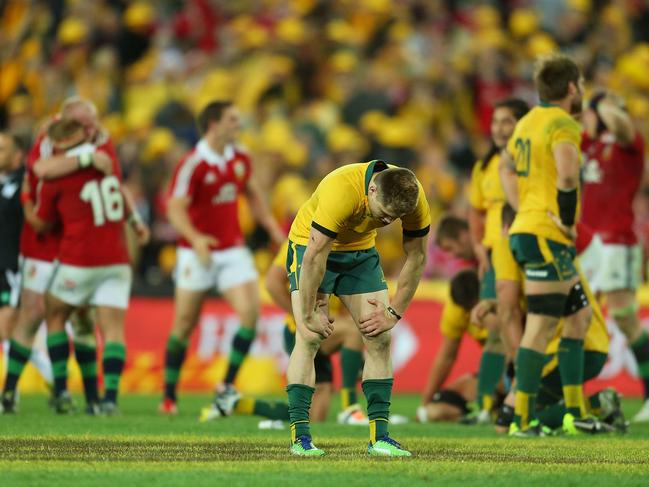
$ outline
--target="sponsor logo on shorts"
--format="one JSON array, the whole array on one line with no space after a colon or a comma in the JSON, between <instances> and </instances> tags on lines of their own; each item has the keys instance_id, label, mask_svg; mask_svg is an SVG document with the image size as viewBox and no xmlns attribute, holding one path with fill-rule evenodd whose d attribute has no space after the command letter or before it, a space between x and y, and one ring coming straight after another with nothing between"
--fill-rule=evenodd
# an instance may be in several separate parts
<instances>
[{"instance_id":1,"label":"sponsor logo on shorts","mask_svg":"<svg viewBox=\"0 0 649 487\"><path fill-rule=\"evenodd\" d=\"M64 289L72 290L76 288L77 286L77 282L71 279L65 278L62 283L62 287L66 288Z\"/></svg>"},{"instance_id":2,"label":"sponsor logo on shorts","mask_svg":"<svg viewBox=\"0 0 649 487\"><path fill-rule=\"evenodd\" d=\"M191 269L190 267L186 267L183 271L183 276L186 278L190 278L191 276Z\"/></svg>"},{"instance_id":3,"label":"sponsor logo on shorts","mask_svg":"<svg viewBox=\"0 0 649 487\"><path fill-rule=\"evenodd\" d=\"M527 269L525 272L526 276L531 277L536 277L541 278L548 277L548 271L546 270L539 270Z\"/></svg>"},{"instance_id":4,"label":"sponsor logo on shorts","mask_svg":"<svg viewBox=\"0 0 649 487\"><path fill-rule=\"evenodd\" d=\"M28 277L33 278L35 277L37 273L37 269L36 265L31 265L27 272Z\"/></svg>"}]
</instances>

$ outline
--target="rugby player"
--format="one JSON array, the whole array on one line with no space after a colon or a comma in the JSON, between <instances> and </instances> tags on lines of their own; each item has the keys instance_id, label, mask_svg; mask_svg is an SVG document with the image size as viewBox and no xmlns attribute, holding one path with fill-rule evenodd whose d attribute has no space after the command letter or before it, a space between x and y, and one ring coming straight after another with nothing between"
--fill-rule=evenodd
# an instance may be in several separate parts
<instances>
[{"instance_id":1,"label":"rugby player","mask_svg":"<svg viewBox=\"0 0 649 487\"><path fill-rule=\"evenodd\" d=\"M368 449L369 455L406 456L412 455L388 435L389 410L393 379L390 351L390 332L407 308L419 283L426 258L426 244L430 226L430 211L422 186L411 171L376 160L370 162L345 165L328 174L319 184L312 196L300 209L291 227L286 268L289 275L293 313L297 326L296 342L289 361L287 387L291 428L291 454L303 456L320 456L325 452L313 445L309 425L309 411L315 383L314 360L321 343L333 333L334 325L327 310L330 294L338 296L348 310L362 334L367 352L363 373L362 387L367 399L370 434ZM390 300L374 242L377 228L390 224L400 218L403 229L403 247L406 255L394 297Z\"/></svg>"},{"instance_id":2,"label":"rugby player","mask_svg":"<svg viewBox=\"0 0 649 487\"><path fill-rule=\"evenodd\" d=\"M600 293L605 299L609 313L626 337L638 364L638 371L643 384L645 401L643 407L632 419L637 422L649 422L649 342L647 331L642 329L639 322L636 290L641 281L642 252L633 228L634 219L633 201L642 180L644 165L644 142L619 98L610 93L600 93L592 98L583 117L584 130L581 148L585 158L583 174L583 209L579 223L580 241L588 242L580 257L584 273L595 293Z\"/></svg>"},{"instance_id":3,"label":"rugby player","mask_svg":"<svg viewBox=\"0 0 649 487\"><path fill-rule=\"evenodd\" d=\"M252 175L252 164L249 155L235 144L240 128L240 117L237 109L230 101L215 101L208 104L198 116L198 125L203 138L177 166L172 180L167 212L169 220L180 235L177 256L174 322L167 343L165 359L164 398L158 409L162 414L177 414L176 388L189 337L198 322L203 301L209 289L216 288L239 316L241 325L233 339L227 371L223 383L218 386L214 404L225 415L230 414L240 396L234 386L236 375L253 342L260 309L257 273L250 251L245 247L238 216L238 200L240 195L245 195L256 220L268 233L273 243L280 246L286 237L269 211L261 190Z\"/></svg>"},{"instance_id":4,"label":"rugby player","mask_svg":"<svg viewBox=\"0 0 649 487\"><path fill-rule=\"evenodd\" d=\"M105 392L101 405L102 412L108 415L116 414L119 382L125 361L124 322L132 278L124 231L126 209L119 178L119 170L115 158L112 174L105 174L92 166L92 159L97 156L92 145L78 157L81 169L68 175L39 184L36 208L31 223L38 232L44 232L58 223L62 229L57 261L45 300L45 317L48 329L48 347L55 374L54 389L57 398L67 397L67 363L70 349L64 325L74 310L96 305L97 317L104 339L103 363ZM83 125L75 119L65 119L51 123L48 133L55 150L64 151L82 147L88 136Z\"/></svg>"},{"instance_id":5,"label":"rugby player","mask_svg":"<svg viewBox=\"0 0 649 487\"><path fill-rule=\"evenodd\" d=\"M8 372L3 393L4 411L13 410L15 403L15 392L18 380L28 359L35 335L44 317L44 303L43 296L51 279L53 268L53 261L58 255L60 232L56 227L51 231L39 234L27 223L23 228L20 245L21 289L18 319L12 335L10 350L13 366ZM113 166L118 168L116 152L108 135L99 124L96 108L90 101L77 97L70 97L63 102L60 113L53 119L75 119L83 125L86 140L91 144L73 149L68 153L54 154L54 145L47 133L48 123L42 128L27 158L26 175L21 196L28 221L33 211L39 179L59 176L77 171L83 153L86 161L102 172L112 171ZM74 332L75 356L82 372L88 414L97 413L96 350L94 327L86 312L76 312L70 322ZM64 392L55 398L53 405L56 412L69 413L74 407L70 396ZM136 217L131 221L141 244L148 239L148 228ZM66 370L60 367L55 370L60 382L66 378L59 376ZM50 339L62 341L62 336L55 335Z\"/></svg>"},{"instance_id":6,"label":"rugby player","mask_svg":"<svg viewBox=\"0 0 649 487\"><path fill-rule=\"evenodd\" d=\"M527 302L526 324L516 358L517 384L514 421L510 429L511 436L536 436L542 433L542 426L536 417L536 402L545 362L545 351L550 337L555 334L560 317L565 319L559 346L558 363L567 413L564 418L568 430L573 420L587 417L587 411L583 393L584 363L584 340L591 316L591 308L575 264L574 228L577 216L581 134L579 126L572 116L581 112L583 78L577 65L568 57L558 54L539 59L535 68L535 82L541 103L518 122L501 161L504 189L517 214L510 230L510 246L515 259L526 275L524 286Z\"/></svg>"}]
</instances>

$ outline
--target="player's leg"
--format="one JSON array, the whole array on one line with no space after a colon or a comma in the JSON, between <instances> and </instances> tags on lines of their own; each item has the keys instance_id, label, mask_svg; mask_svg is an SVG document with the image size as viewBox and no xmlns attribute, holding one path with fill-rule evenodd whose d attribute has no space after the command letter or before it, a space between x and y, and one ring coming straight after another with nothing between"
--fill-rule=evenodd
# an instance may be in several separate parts
<instances>
[{"instance_id":1,"label":"player's leg","mask_svg":"<svg viewBox=\"0 0 649 487\"><path fill-rule=\"evenodd\" d=\"M174 318L171 330L166 345L164 373L164 389L163 400L159 407L159 412L166 414L177 414L177 400L176 391L182 365L184 360L189 338L199 319L202 306L207 290L215 285L214 270L214 262L209 268L202 265L194 251L186 248L178 248L177 254L176 283L174 303Z\"/></svg>"},{"instance_id":2,"label":"player's leg","mask_svg":"<svg viewBox=\"0 0 649 487\"><path fill-rule=\"evenodd\" d=\"M363 377L362 388L367 400L367 408L370 430L370 443L367 451L372 455L410 456L409 452L405 450L389 436L389 413L393 381L393 376L391 356L391 331L386 331L377 336L371 337L363 336L366 352L366 358L363 370ZM357 324L366 316L375 311L375 305L370 304L369 300L375 300L389 306L388 289L373 292L339 296Z\"/></svg>"},{"instance_id":3,"label":"player's leg","mask_svg":"<svg viewBox=\"0 0 649 487\"><path fill-rule=\"evenodd\" d=\"M45 318L47 326L47 348L52 364L54 379L54 405L57 413L64 414L71 412L74 408L71 399L67 390L67 381L68 375L67 366L70 353L70 348L69 339L65 329L66 322L70 316L74 309L74 305L66 302L54 295L48 292L45 297Z\"/></svg>"},{"instance_id":4,"label":"player's leg","mask_svg":"<svg viewBox=\"0 0 649 487\"><path fill-rule=\"evenodd\" d=\"M86 404L86 413L95 415L98 411L99 396L97 382L97 363L96 342L94 322L94 311L88 308L79 308L71 315L70 322L73 334L73 342L75 354L75 358L80 368L84 389Z\"/></svg>"},{"instance_id":5,"label":"player's leg","mask_svg":"<svg viewBox=\"0 0 649 487\"><path fill-rule=\"evenodd\" d=\"M313 455L321 455L322 451L312 446L311 437L309 424L310 420L310 411L313 395L315 391L315 372L314 359L323 340L321 336L307 329L303 322L299 290L295 290L291 294L293 313L297 326L297 332L295 336L295 344L289 360L287 372L287 388L292 444L291 451L295 454L305 454L314 450ZM318 301L328 302L329 295L318 294Z\"/></svg>"}]
</instances>

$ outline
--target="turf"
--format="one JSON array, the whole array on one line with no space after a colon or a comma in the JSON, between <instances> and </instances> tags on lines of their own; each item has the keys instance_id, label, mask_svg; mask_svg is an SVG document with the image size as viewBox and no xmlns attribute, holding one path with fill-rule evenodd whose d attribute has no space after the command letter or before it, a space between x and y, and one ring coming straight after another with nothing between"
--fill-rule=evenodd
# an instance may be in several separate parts
<instances>
[{"instance_id":1,"label":"turf","mask_svg":"<svg viewBox=\"0 0 649 487\"><path fill-rule=\"evenodd\" d=\"M369 485L408 486L433 483L444 485L548 485L579 485L600 486L646 485L649 477L649 425L633 426L626 436L555 438L528 440L501 438L488 427L408 423L391 427L391 433L415 454L414 458L403 460L369 458L366 453L367 430L362 427L340 426L332 422L312 426L316 444L327 451L327 456L319 459L295 459L288 454L288 431L260 431L257 427L258 418L233 417L201 425L196 420L200 407L209 401L209 396L183 396L181 404L181 414L176 418L160 417L155 413L158 398L150 396L128 396L121 399L122 416L116 417L55 416L47 409L45 396L34 395L22 397L19 415L0 416L0 486L124 486L148 484L156 487L182 485L284 485L288 484L329 485ZM400 396L394 399L393 412L411 416L417 404L416 397ZM639 401L626 401L625 406L630 413L639 407Z\"/></svg>"}]
</instances>

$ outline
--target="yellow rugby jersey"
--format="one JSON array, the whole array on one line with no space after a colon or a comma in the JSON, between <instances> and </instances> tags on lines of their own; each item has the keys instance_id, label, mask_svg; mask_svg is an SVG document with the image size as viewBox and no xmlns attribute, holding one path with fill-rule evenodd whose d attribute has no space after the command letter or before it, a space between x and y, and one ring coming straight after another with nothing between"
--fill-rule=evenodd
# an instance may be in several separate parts
<instances>
[{"instance_id":1,"label":"yellow rugby jersey","mask_svg":"<svg viewBox=\"0 0 649 487\"><path fill-rule=\"evenodd\" d=\"M289 241L286 239L272 261L271 266L276 266L285 269L288 250ZM333 316L339 315L343 311L344 306L337 296L331 296L329 303L330 314ZM291 332L295 333L297 328L295 320L292 314L286 314L286 325ZM287 286L288 288L288 281Z\"/></svg>"},{"instance_id":2,"label":"yellow rugby jersey","mask_svg":"<svg viewBox=\"0 0 649 487\"><path fill-rule=\"evenodd\" d=\"M300 208L290 229L289 240L300 245L307 245L311 226L335 239L332 247L333 251L367 250L375 246L376 228L386 226L382 222L373 218L369 210L367 192L373 174L392 166L380 161L372 161L368 163L360 163L345 165L331 172L321 181L309 200ZM417 205L413 213L401 218L404 235L415 237L425 236L430 230L430 209L422 186L418 181L419 197Z\"/></svg>"},{"instance_id":3,"label":"yellow rugby jersey","mask_svg":"<svg viewBox=\"0 0 649 487\"><path fill-rule=\"evenodd\" d=\"M500 161L500 154L495 154L489 161L487 167L483 169L481 160L474 165L472 172L469 189L469 199L471 206L477 210L486 212L485 221L485 231L482 243L489 248L493 248L497 240L501 239L502 233L502 208L506 201L506 196L501 182L498 168Z\"/></svg>"},{"instance_id":4,"label":"yellow rugby jersey","mask_svg":"<svg viewBox=\"0 0 649 487\"><path fill-rule=\"evenodd\" d=\"M510 230L509 234L528 233L569 245L574 245L557 227L548 215L548 211L558 216L557 189L557 172L553 149L558 143L571 143L580 151L581 139L580 126L567 112L557 106L543 105L534 108L518 122L507 148L514 157L518 182L519 204L517 215Z\"/></svg>"},{"instance_id":5,"label":"yellow rugby jersey","mask_svg":"<svg viewBox=\"0 0 649 487\"><path fill-rule=\"evenodd\" d=\"M457 304L449 297L444 306L440 323L440 330L442 335L447 338L457 340L461 339L464 333L467 333L482 345L486 341L488 334L487 330L471 323L469 312L465 310Z\"/></svg>"}]
</instances>

